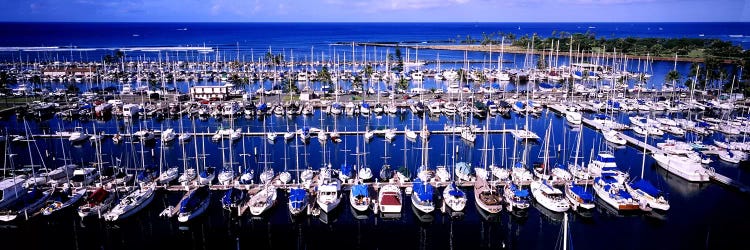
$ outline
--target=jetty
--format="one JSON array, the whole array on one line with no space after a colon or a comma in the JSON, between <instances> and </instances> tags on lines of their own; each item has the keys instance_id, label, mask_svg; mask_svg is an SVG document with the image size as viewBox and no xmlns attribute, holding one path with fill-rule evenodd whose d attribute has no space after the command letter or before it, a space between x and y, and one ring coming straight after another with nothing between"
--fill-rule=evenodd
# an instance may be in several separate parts
<instances>
[{"instance_id":1,"label":"jetty","mask_svg":"<svg viewBox=\"0 0 750 250\"><path fill-rule=\"evenodd\" d=\"M713 182L725 185L733 188L741 192L741 193L750 194L750 187L738 181L736 181L728 177L715 172L716 171L710 171L710 178ZM619 136L628 142L626 144L634 147L642 151L644 148L652 154L664 152L662 150L639 139L620 133ZM583 124L600 132L602 131L602 125L584 117L582 120ZM561 105L548 105L547 107L557 113L561 114L565 114L565 108ZM705 153L714 154L717 152L707 151Z\"/></svg>"}]
</instances>

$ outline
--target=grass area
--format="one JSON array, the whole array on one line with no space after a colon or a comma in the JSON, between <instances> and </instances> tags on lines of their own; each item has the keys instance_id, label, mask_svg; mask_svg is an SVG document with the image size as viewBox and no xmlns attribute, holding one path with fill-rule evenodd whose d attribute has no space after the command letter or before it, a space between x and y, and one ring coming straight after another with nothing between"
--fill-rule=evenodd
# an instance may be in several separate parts
<instances>
[{"instance_id":1,"label":"grass area","mask_svg":"<svg viewBox=\"0 0 750 250\"><path fill-rule=\"evenodd\" d=\"M704 56L704 49L693 49L695 50L691 50L688 54L687 57L698 58L703 58Z\"/></svg>"}]
</instances>

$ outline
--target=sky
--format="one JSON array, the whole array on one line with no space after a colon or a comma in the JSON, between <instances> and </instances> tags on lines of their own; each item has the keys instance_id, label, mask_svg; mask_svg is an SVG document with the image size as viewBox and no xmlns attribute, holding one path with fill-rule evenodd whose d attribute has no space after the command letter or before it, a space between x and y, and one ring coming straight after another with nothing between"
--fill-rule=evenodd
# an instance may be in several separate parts
<instances>
[{"instance_id":1,"label":"sky","mask_svg":"<svg viewBox=\"0 0 750 250\"><path fill-rule=\"evenodd\" d=\"M750 0L465 0L0 0L0 21L23 22L750 22Z\"/></svg>"}]
</instances>

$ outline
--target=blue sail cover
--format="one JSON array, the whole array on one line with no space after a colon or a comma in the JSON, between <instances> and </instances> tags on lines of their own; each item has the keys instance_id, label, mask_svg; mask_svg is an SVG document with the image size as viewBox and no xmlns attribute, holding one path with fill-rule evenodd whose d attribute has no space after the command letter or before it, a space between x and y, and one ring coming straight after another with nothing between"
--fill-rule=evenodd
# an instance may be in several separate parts
<instances>
[{"instance_id":1,"label":"blue sail cover","mask_svg":"<svg viewBox=\"0 0 750 250\"><path fill-rule=\"evenodd\" d=\"M184 213L193 211L207 198L209 193L208 190L208 186L201 186L192 193L187 197L180 202L180 213Z\"/></svg>"},{"instance_id":2,"label":"blue sail cover","mask_svg":"<svg viewBox=\"0 0 750 250\"><path fill-rule=\"evenodd\" d=\"M516 101L514 105L519 108L524 108L524 104L520 101Z\"/></svg>"},{"instance_id":3,"label":"blue sail cover","mask_svg":"<svg viewBox=\"0 0 750 250\"><path fill-rule=\"evenodd\" d=\"M638 189L648 194L653 197L657 197L660 193L660 191L649 182L643 179L637 181L630 186L634 188L634 189Z\"/></svg>"},{"instance_id":4,"label":"blue sail cover","mask_svg":"<svg viewBox=\"0 0 750 250\"><path fill-rule=\"evenodd\" d=\"M624 199L630 199L633 197L625 190L621 189L617 191L619 192L616 194Z\"/></svg>"},{"instance_id":5,"label":"blue sail cover","mask_svg":"<svg viewBox=\"0 0 750 250\"><path fill-rule=\"evenodd\" d=\"M362 196L365 197L369 196L369 191L366 185L360 184L356 185L355 184L352 188L352 195L354 195L356 197Z\"/></svg>"},{"instance_id":6,"label":"blue sail cover","mask_svg":"<svg viewBox=\"0 0 750 250\"><path fill-rule=\"evenodd\" d=\"M519 162L516 162L514 165L515 168L522 168L524 167L523 163Z\"/></svg>"},{"instance_id":7,"label":"blue sail cover","mask_svg":"<svg viewBox=\"0 0 750 250\"><path fill-rule=\"evenodd\" d=\"M419 200L424 201L431 201L433 196L433 192L434 192L433 188L430 184L424 183L419 179L415 179L417 180L413 183L413 189L414 193L418 196Z\"/></svg>"},{"instance_id":8,"label":"blue sail cover","mask_svg":"<svg viewBox=\"0 0 750 250\"><path fill-rule=\"evenodd\" d=\"M576 194L579 198L586 202L593 202L594 197L593 196L591 193L586 190L583 186L574 184L571 187L571 191Z\"/></svg>"},{"instance_id":9,"label":"blue sail cover","mask_svg":"<svg viewBox=\"0 0 750 250\"><path fill-rule=\"evenodd\" d=\"M509 184L510 188L513 192L516 197L519 197L524 198L529 196L529 194L528 190L523 189L519 189L515 184L511 183Z\"/></svg>"},{"instance_id":10,"label":"blue sail cover","mask_svg":"<svg viewBox=\"0 0 750 250\"><path fill-rule=\"evenodd\" d=\"M263 112L267 111L268 107L269 106L265 103L262 103L261 105L257 107L258 110Z\"/></svg>"},{"instance_id":11,"label":"blue sail cover","mask_svg":"<svg viewBox=\"0 0 750 250\"><path fill-rule=\"evenodd\" d=\"M460 163L456 163L456 171L460 172L458 173L466 174L466 175L470 174L471 170L469 166L466 162L458 162Z\"/></svg>"},{"instance_id":12,"label":"blue sail cover","mask_svg":"<svg viewBox=\"0 0 750 250\"><path fill-rule=\"evenodd\" d=\"M369 103L368 103L365 102L360 105L364 108L370 108L370 107Z\"/></svg>"},{"instance_id":13,"label":"blue sail cover","mask_svg":"<svg viewBox=\"0 0 750 250\"><path fill-rule=\"evenodd\" d=\"M305 190L301 188L293 188L290 190L290 194L289 198L291 206L296 209L300 209L304 207L304 205L307 194Z\"/></svg>"},{"instance_id":14,"label":"blue sail cover","mask_svg":"<svg viewBox=\"0 0 750 250\"><path fill-rule=\"evenodd\" d=\"M463 192L456 187L455 183L451 183L451 187L450 188L449 195L457 197L464 197L464 192Z\"/></svg>"},{"instance_id":15,"label":"blue sail cover","mask_svg":"<svg viewBox=\"0 0 750 250\"><path fill-rule=\"evenodd\" d=\"M340 170L342 175L348 176L352 176L353 172L353 169L351 165L345 164L341 164L341 166Z\"/></svg>"},{"instance_id":16,"label":"blue sail cover","mask_svg":"<svg viewBox=\"0 0 750 250\"><path fill-rule=\"evenodd\" d=\"M245 196L246 193L236 188L231 188L226 191L224 196L222 198L222 205L227 206L229 206L238 202L239 201L244 200Z\"/></svg>"},{"instance_id":17,"label":"blue sail cover","mask_svg":"<svg viewBox=\"0 0 750 250\"><path fill-rule=\"evenodd\" d=\"M343 108L342 107L340 103L333 103L332 107L339 109Z\"/></svg>"}]
</instances>

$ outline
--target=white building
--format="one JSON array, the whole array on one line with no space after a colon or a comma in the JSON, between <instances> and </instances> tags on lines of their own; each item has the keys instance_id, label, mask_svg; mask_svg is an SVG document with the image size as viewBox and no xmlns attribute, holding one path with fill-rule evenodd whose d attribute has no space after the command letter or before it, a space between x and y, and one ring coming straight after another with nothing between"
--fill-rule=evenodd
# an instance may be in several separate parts
<instances>
[{"instance_id":1,"label":"white building","mask_svg":"<svg viewBox=\"0 0 750 250\"><path fill-rule=\"evenodd\" d=\"M204 99L217 98L223 100L229 96L231 91L234 86L231 84L226 84L222 86L195 86L190 88L190 94L192 98L197 99Z\"/></svg>"}]
</instances>

